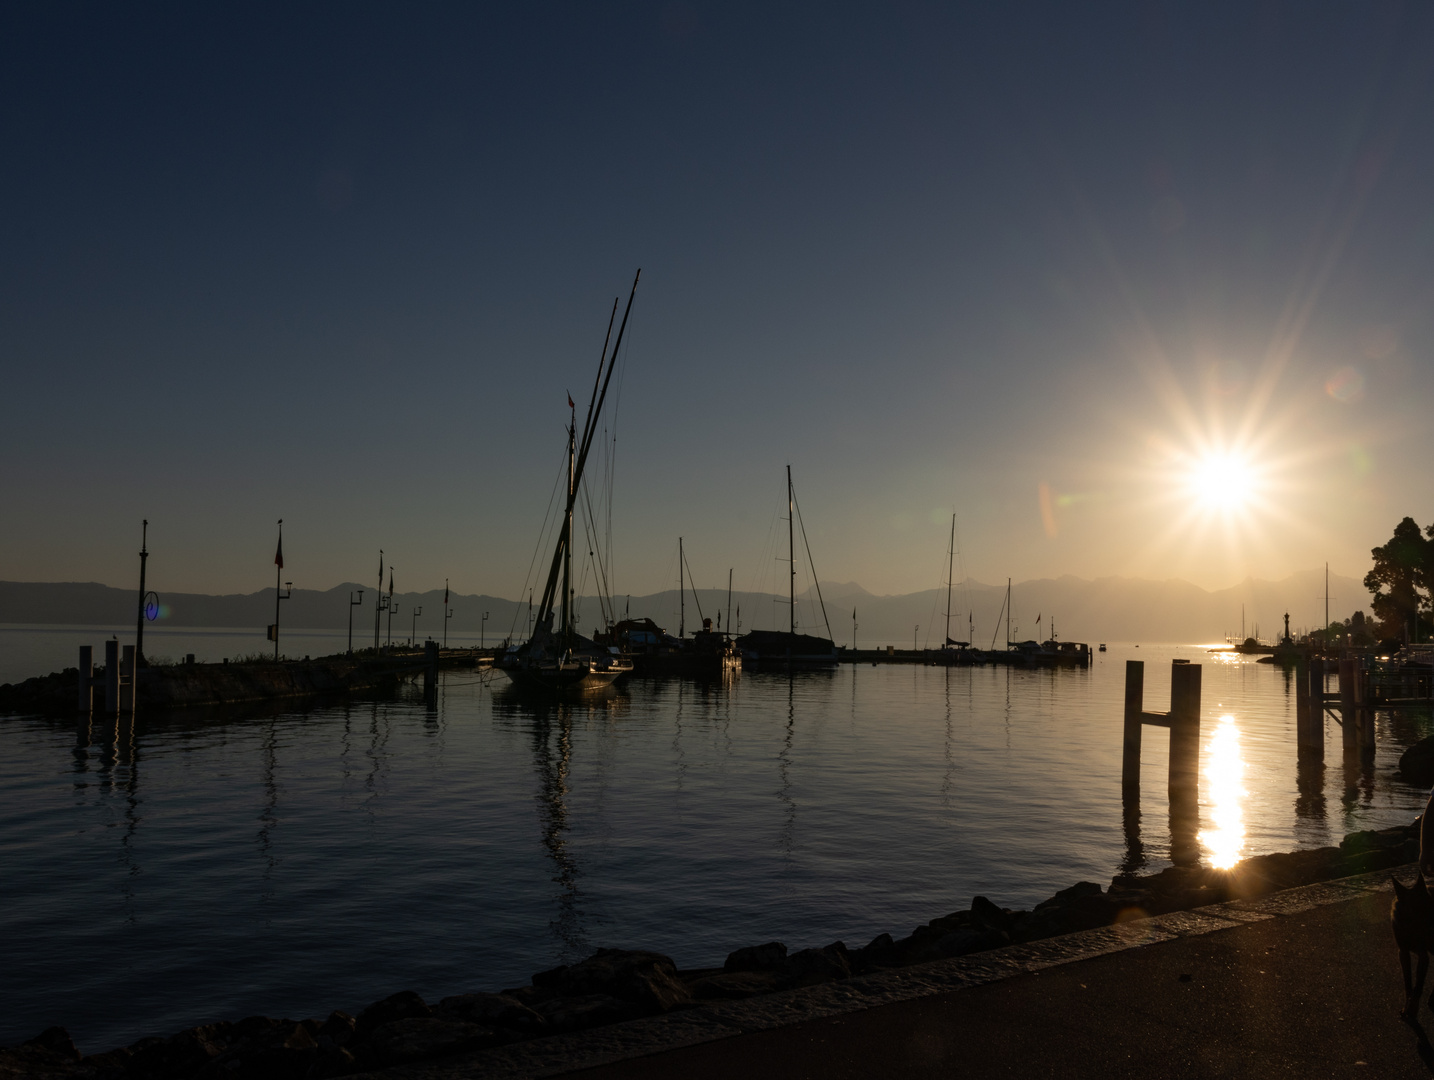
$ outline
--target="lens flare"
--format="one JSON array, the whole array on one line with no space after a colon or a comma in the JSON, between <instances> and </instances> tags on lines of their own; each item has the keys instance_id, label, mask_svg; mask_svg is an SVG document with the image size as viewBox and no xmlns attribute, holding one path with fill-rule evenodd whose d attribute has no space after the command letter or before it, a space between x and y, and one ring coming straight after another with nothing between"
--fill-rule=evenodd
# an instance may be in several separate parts
<instances>
[{"instance_id":1,"label":"lens flare","mask_svg":"<svg viewBox=\"0 0 1434 1080\"><path fill-rule=\"evenodd\" d=\"M1205 769L1205 778L1210 796L1210 818L1214 827L1199 832L1198 839L1207 848L1210 866L1219 869L1232 868L1240 859L1245 840L1242 801L1247 792L1242 788L1242 778L1246 767L1241 754L1239 729L1231 715L1221 717L1207 750Z\"/></svg>"}]
</instances>

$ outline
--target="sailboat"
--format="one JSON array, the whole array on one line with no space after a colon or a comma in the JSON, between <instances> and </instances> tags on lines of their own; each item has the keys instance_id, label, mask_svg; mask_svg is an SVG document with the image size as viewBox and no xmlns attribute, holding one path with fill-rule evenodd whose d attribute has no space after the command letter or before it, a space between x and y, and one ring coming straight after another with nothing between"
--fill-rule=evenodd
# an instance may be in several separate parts
<instances>
[{"instance_id":1,"label":"sailboat","mask_svg":"<svg viewBox=\"0 0 1434 1080\"><path fill-rule=\"evenodd\" d=\"M623 646L624 655L630 657L637 677L679 676L699 679L724 677L740 670L740 655L732 639L733 635L713 628L713 619L704 616L683 548L683 538L679 537L678 561L679 575L679 633L675 638L648 618L637 620L627 618L615 624L609 638ZM685 628L686 592L690 584L702 627L689 636ZM728 608L730 613L731 578L729 570ZM721 614L720 607L716 616L720 628Z\"/></svg>"},{"instance_id":2,"label":"sailboat","mask_svg":"<svg viewBox=\"0 0 1434 1080\"><path fill-rule=\"evenodd\" d=\"M785 631L754 630L736 640L736 644L741 653L744 664L759 667L831 667L840 662L827 620L828 638L797 633L795 593L796 569L794 545L795 520L799 514L796 503L789 464L787 468L787 488L789 539L789 629ZM826 613L813 565L812 575L825 622ZM804 542L810 563L810 550L803 527Z\"/></svg>"},{"instance_id":3,"label":"sailboat","mask_svg":"<svg viewBox=\"0 0 1434 1080\"><path fill-rule=\"evenodd\" d=\"M950 543L948 549L948 567L944 641L939 654L946 665L969 664L974 661L973 652L970 647L972 634L968 631L968 640L960 641L951 638L951 621L952 581L954 573L954 553L956 516L953 512ZM968 612L968 623L970 630L974 630L973 615Z\"/></svg>"},{"instance_id":4,"label":"sailboat","mask_svg":"<svg viewBox=\"0 0 1434 1080\"><path fill-rule=\"evenodd\" d=\"M583 473L631 311L640 274L638 270L611 355L607 349L612 327L610 322L582 436L578 438L574 405L567 432L567 490L564 518L532 632L527 642L509 649L502 659L501 669L518 685L554 691L602 689L632 671L632 663L614 647L602 645L575 632L573 615L572 554L574 511Z\"/></svg>"}]
</instances>

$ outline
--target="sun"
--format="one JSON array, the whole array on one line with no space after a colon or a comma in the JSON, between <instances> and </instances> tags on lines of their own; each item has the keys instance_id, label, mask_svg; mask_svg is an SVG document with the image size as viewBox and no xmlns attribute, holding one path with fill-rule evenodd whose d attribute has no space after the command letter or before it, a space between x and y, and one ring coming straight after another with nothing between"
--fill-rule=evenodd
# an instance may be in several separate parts
<instances>
[{"instance_id":1,"label":"sun","mask_svg":"<svg viewBox=\"0 0 1434 1080\"><path fill-rule=\"evenodd\" d=\"M1238 514L1247 510L1257 496L1259 484L1258 469L1249 459L1234 451L1207 451L1188 461L1184 484L1189 501L1193 506L1208 513Z\"/></svg>"}]
</instances>

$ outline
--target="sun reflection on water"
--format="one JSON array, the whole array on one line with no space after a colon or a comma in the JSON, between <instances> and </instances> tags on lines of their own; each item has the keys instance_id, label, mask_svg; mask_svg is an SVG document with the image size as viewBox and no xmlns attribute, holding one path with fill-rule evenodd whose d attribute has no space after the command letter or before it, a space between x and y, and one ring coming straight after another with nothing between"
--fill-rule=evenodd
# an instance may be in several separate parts
<instances>
[{"instance_id":1,"label":"sun reflection on water","mask_svg":"<svg viewBox=\"0 0 1434 1080\"><path fill-rule=\"evenodd\" d=\"M1205 775L1211 803L1210 816L1214 827L1200 832L1197 839L1208 849L1210 866L1221 869L1233 867L1240 859L1245 839L1242 800L1247 793L1242 786L1242 778L1246 767L1240 750L1240 733L1232 715L1221 717L1208 749Z\"/></svg>"}]
</instances>

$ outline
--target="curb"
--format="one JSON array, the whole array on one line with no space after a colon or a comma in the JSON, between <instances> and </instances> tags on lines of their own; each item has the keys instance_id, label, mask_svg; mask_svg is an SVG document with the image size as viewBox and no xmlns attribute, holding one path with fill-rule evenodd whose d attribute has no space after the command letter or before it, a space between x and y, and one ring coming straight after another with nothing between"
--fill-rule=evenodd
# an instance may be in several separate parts
<instances>
[{"instance_id":1,"label":"curb","mask_svg":"<svg viewBox=\"0 0 1434 1080\"><path fill-rule=\"evenodd\" d=\"M984 952L877 972L840 981L690 1009L564 1035L556 1035L428 1063L392 1067L359 1075L374 1080L525 1080L551 1076L761 1031L931 996L1161 942L1237 928L1249 923L1287 916L1392 890L1389 875L1414 871L1418 863L1408 864L1281 891L1257 899L1232 901L1004 947Z\"/></svg>"}]
</instances>

